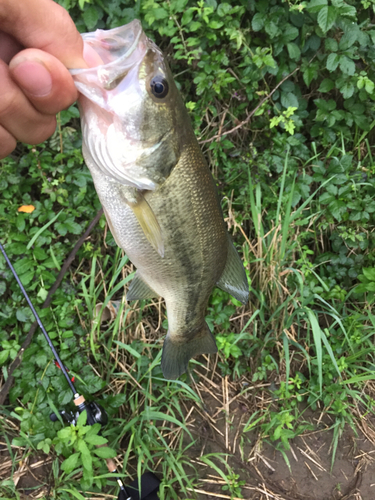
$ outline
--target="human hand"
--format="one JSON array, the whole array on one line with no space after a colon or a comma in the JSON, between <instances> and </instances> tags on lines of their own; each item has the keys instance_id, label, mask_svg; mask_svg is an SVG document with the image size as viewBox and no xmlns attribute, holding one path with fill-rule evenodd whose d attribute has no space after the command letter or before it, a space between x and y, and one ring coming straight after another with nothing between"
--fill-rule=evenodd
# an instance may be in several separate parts
<instances>
[{"instance_id":1,"label":"human hand","mask_svg":"<svg viewBox=\"0 0 375 500\"><path fill-rule=\"evenodd\" d=\"M17 140L31 144L39 144L52 135L56 127L56 113L66 108L74 102L78 96L73 80L67 68L83 68L87 66L83 58L83 44L82 39L67 11L52 0L0 0L0 159L4 158L14 150Z\"/></svg>"}]
</instances>

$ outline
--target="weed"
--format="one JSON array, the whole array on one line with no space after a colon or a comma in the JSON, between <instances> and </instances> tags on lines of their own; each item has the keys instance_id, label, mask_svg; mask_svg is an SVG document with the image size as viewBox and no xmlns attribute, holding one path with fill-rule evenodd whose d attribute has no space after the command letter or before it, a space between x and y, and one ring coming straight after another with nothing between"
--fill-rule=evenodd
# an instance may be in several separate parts
<instances>
[{"instance_id":1,"label":"weed","mask_svg":"<svg viewBox=\"0 0 375 500\"><path fill-rule=\"evenodd\" d=\"M371 438L371 422L363 417L373 413L374 346L374 255L375 173L371 137L375 125L373 32L370 22L374 2L362 1L356 8L344 2L241 2L143 0L135 3L124 0L60 1L71 13L81 31L116 27L139 17L147 31L165 51L188 108L196 132L218 184L226 223L244 262L251 287L250 303L243 307L219 289L213 290L206 319L217 340L219 355L195 359L191 374L176 382L165 382L160 371L161 335L168 324L162 300L127 304L124 298L134 270L111 236L104 217L79 251L50 307L39 311L46 328L76 382L78 391L102 401L110 416L110 425L104 429L86 426L82 419L75 428L50 423L49 415L70 403L70 392L41 335L35 333L31 346L25 350L0 421L6 464L0 471L0 496L14 499L31 490L19 485L30 460L47 459L49 487L44 489L42 480L34 496L66 499L98 498L102 492L116 496L116 484L93 447L100 441L116 452L125 483L147 469L156 470L162 479L160 499L187 499L216 481L228 496L241 498L242 474L230 464L233 457L247 466L256 457L260 439L271 441L291 467L286 452L293 438L311 428L304 418L305 408L329 416L333 434L331 451L334 464L340 437L346 426L356 429L360 425ZM42 146L19 146L13 156L1 161L0 237L33 301L40 308L74 244L100 208L90 175L82 161L76 106L60 114L55 135ZM2 384L8 379L11 362L20 351L33 319L2 258L0 258L0 360ZM107 321L100 321L107 304L118 303L117 316ZM220 443L222 449L206 449Z\"/></svg>"}]
</instances>

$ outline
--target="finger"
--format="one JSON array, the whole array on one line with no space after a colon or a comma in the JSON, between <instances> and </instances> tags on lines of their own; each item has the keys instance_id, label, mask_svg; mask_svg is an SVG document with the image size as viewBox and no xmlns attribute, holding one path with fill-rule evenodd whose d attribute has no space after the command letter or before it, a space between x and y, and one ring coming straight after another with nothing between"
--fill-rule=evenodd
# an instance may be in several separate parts
<instances>
[{"instance_id":1,"label":"finger","mask_svg":"<svg viewBox=\"0 0 375 500\"><path fill-rule=\"evenodd\" d=\"M37 48L56 56L67 68L84 68L87 66L82 56L83 50L83 41L72 20L67 11L52 0L0 0L0 28L7 33L13 36L26 48Z\"/></svg>"},{"instance_id":2,"label":"finger","mask_svg":"<svg viewBox=\"0 0 375 500\"><path fill-rule=\"evenodd\" d=\"M15 138L5 129L0 125L0 159L2 159L9 155L16 147L17 142Z\"/></svg>"},{"instance_id":3,"label":"finger","mask_svg":"<svg viewBox=\"0 0 375 500\"><path fill-rule=\"evenodd\" d=\"M9 63L13 56L22 49L22 45L15 40L11 35L5 33L0 30L0 57L4 62Z\"/></svg>"},{"instance_id":4,"label":"finger","mask_svg":"<svg viewBox=\"0 0 375 500\"><path fill-rule=\"evenodd\" d=\"M56 121L54 116L43 114L36 110L14 81L10 78L8 67L4 62L0 61L0 80L2 85L1 90L2 93L0 101L0 124L12 135L18 140L31 144L38 144L42 142L52 135L55 129Z\"/></svg>"},{"instance_id":5,"label":"finger","mask_svg":"<svg viewBox=\"0 0 375 500\"><path fill-rule=\"evenodd\" d=\"M15 56L9 64L9 68L10 74L13 79L23 91L35 108L42 113L49 114L55 114L68 107L79 97L71 75L62 62L53 56L47 53L37 49L26 49Z\"/></svg>"}]
</instances>

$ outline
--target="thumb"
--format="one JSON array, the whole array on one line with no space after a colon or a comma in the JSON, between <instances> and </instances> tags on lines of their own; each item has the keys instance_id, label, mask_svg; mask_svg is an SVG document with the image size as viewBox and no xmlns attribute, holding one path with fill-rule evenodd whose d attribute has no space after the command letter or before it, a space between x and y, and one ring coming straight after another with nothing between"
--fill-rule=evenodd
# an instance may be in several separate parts
<instances>
[{"instance_id":1,"label":"thumb","mask_svg":"<svg viewBox=\"0 0 375 500\"><path fill-rule=\"evenodd\" d=\"M10 63L9 70L12 77L36 109L44 114L55 114L61 110L66 108L77 99L78 93L75 87L74 82L68 70L60 60L46 52L36 49L25 49L17 54Z\"/></svg>"},{"instance_id":2,"label":"thumb","mask_svg":"<svg viewBox=\"0 0 375 500\"><path fill-rule=\"evenodd\" d=\"M42 50L52 55L58 59L68 68L83 68L88 67L83 58L83 41L67 11L52 0L0 0L0 29L11 35L26 48L33 48Z\"/></svg>"}]
</instances>

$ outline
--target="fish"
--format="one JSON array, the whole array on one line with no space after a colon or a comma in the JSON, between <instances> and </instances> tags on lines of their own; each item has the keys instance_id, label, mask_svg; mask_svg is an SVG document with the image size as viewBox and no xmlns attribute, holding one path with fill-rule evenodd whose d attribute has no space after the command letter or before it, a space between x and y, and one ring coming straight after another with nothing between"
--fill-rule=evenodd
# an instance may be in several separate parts
<instances>
[{"instance_id":1,"label":"fish","mask_svg":"<svg viewBox=\"0 0 375 500\"><path fill-rule=\"evenodd\" d=\"M110 230L118 246L122 248L137 269L126 296L127 301L149 299L163 297L167 308L168 328L162 349L161 368L165 379L176 379L188 370L189 360L198 355L218 352L215 339L204 318L212 290L216 286L227 292L244 304L248 301L249 287L244 266L226 228L215 183L198 143L186 108L163 53L143 31L140 21L134 20L128 24L111 30L100 30L82 35L85 46L85 59L94 61L92 68L70 70L80 95L79 100L82 134L82 150L85 162L91 173Z\"/></svg>"}]
</instances>

